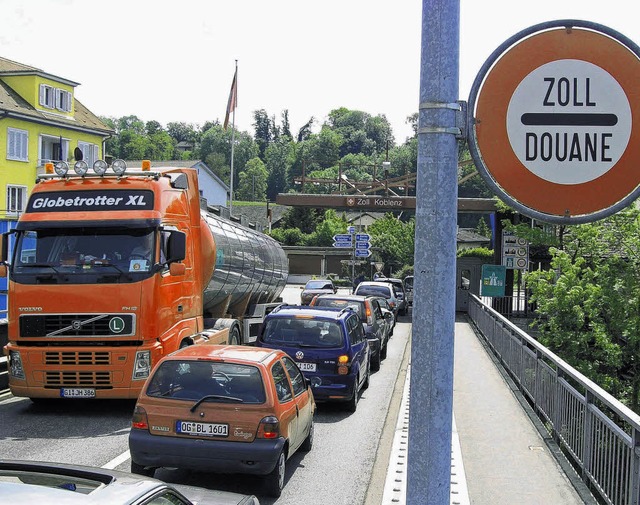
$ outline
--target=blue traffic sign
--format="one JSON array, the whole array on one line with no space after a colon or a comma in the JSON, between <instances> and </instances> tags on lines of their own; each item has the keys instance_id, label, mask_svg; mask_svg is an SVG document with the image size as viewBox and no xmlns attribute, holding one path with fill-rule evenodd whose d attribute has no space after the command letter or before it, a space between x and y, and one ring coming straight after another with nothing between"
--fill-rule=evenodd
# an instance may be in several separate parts
<instances>
[{"instance_id":1,"label":"blue traffic sign","mask_svg":"<svg viewBox=\"0 0 640 505\"><path fill-rule=\"evenodd\" d=\"M366 241L370 240L370 235L365 233L360 233L355 235L356 241Z\"/></svg>"},{"instance_id":2,"label":"blue traffic sign","mask_svg":"<svg viewBox=\"0 0 640 505\"><path fill-rule=\"evenodd\" d=\"M354 252L354 256L357 257L362 258L366 258L370 256L371 255L371 251L368 249L356 249Z\"/></svg>"},{"instance_id":3,"label":"blue traffic sign","mask_svg":"<svg viewBox=\"0 0 640 505\"><path fill-rule=\"evenodd\" d=\"M348 232L348 233L352 234L355 233L355 227L353 226L349 226L347 230Z\"/></svg>"},{"instance_id":4,"label":"blue traffic sign","mask_svg":"<svg viewBox=\"0 0 640 505\"><path fill-rule=\"evenodd\" d=\"M356 241L355 246L355 247L357 250L364 249L369 249L370 245L370 243L368 242L360 241Z\"/></svg>"},{"instance_id":5,"label":"blue traffic sign","mask_svg":"<svg viewBox=\"0 0 640 505\"><path fill-rule=\"evenodd\" d=\"M350 248L352 247L352 243L350 242L334 242L333 245L333 247L340 248Z\"/></svg>"},{"instance_id":6,"label":"blue traffic sign","mask_svg":"<svg viewBox=\"0 0 640 505\"><path fill-rule=\"evenodd\" d=\"M333 240L336 242L347 242L351 243L352 241L352 236L348 234L338 234L333 236Z\"/></svg>"}]
</instances>

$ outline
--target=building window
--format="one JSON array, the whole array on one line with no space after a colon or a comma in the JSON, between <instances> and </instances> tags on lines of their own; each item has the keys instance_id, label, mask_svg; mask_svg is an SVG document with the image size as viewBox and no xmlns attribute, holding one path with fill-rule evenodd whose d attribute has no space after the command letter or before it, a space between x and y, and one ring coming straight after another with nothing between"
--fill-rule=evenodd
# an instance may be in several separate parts
<instances>
[{"instance_id":1,"label":"building window","mask_svg":"<svg viewBox=\"0 0 640 505\"><path fill-rule=\"evenodd\" d=\"M83 159L91 168L94 163L98 158L99 151L97 145L79 141L78 144L78 148L82 151L83 155Z\"/></svg>"},{"instance_id":2,"label":"building window","mask_svg":"<svg viewBox=\"0 0 640 505\"><path fill-rule=\"evenodd\" d=\"M7 128L7 160L28 161L28 132L24 130L20 130L13 128Z\"/></svg>"},{"instance_id":3,"label":"building window","mask_svg":"<svg viewBox=\"0 0 640 505\"><path fill-rule=\"evenodd\" d=\"M16 214L24 212L25 209L26 195L27 188L22 186L13 186L7 185L7 214Z\"/></svg>"},{"instance_id":4,"label":"building window","mask_svg":"<svg viewBox=\"0 0 640 505\"><path fill-rule=\"evenodd\" d=\"M40 105L51 109L55 108L55 89L51 86L45 84L41 84L40 86L39 101Z\"/></svg>"},{"instance_id":5,"label":"building window","mask_svg":"<svg viewBox=\"0 0 640 505\"><path fill-rule=\"evenodd\" d=\"M47 135L40 135L39 139L39 143L38 166L43 166L48 162L54 162L59 160L68 161L69 140L64 138Z\"/></svg>"},{"instance_id":6,"label":"building window","mask_svg":"<svg viewBox=\"0 0 640 505\"><path fill-rule=\"evenodd\" d=\"M72 95L70 92L60 89L56 89L56 108L61 111L66 112L71 112L71 105Z\"/></svg>"}]
</instances>

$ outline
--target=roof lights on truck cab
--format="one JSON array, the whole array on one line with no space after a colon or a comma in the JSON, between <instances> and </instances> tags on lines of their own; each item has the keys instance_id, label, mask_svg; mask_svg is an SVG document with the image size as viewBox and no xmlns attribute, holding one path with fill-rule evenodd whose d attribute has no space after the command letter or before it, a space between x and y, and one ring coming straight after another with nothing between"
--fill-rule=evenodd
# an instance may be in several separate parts
<instances>
[{"instance_id":1,"label":"roof lights on truck cab","mask_svg":"<svg viewBox=\"0 0 640 505\"><path fill-rule=\"evenodd\" d=\"M112 175L107 173L109 166L104 160L98 160L94 162L92 167L93 173L89 173L89 166L85 161L79 160L74 165L74 170L76 175L82 177L89 177L94 176L103 177L107 175ZM69 177L69 164L64 161L58 161L54 163L50 162L45 164L45 173L38 175L38 179L49 179L57 177ZM128 170L127 175L149 176L157 178L161 174L157 171L151 171L151 160L143 160L141 169ZM127 166L125 160L117 159L112 162L111 167L113 174L119 177L123 176L127 170Z\"/></svg>"},{"instance_id":2,"label":"roof lights on truck cab","mask_svg":"<svg viewBox=\"0 0 640 505\"><path fill-rule=\"evenodd\" d=\"M68 163L64 161L58 161L54 163L49 162L45 164L45 176L53 176L54 172L58 177L66 177L70 168ZM103 176L107 172L108 164L103 160L96 160L92 167L94 173L99 176ZM86 161L81 160L74 163L74 170L77 175L84 177L90 168ZM121 176L125 173L127 167L124 160L117 159L112 164L112 170L116 175ZM150 171L150 161L148 165L145 169L145 162L143 162L143 171Z\"/></svg>"}]
</instances>

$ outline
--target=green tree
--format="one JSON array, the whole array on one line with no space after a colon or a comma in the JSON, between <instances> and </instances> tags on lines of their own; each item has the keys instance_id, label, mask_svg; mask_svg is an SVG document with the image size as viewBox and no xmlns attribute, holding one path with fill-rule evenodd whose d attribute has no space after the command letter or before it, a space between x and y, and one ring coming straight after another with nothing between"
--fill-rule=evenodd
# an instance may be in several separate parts
<instances>
[{"instance_id":1,"label":"green tree","mask_svg":"<svg viewBox=\"0 0 640 505\"><path fill-rule=\"evenodd\" d=\"M388 265L397 265L396 270L400 270L404 265L413 265L414 257L414 252L415 220L412 218L406 223L399 220L392 213L387 213L383 218L378 220L368 227L367 232L371 237L371 245L372 249L376 249L376 254L382 262Z\"/></svg>"},{"instance_id":2,"label":"green tree","mask_svg":"<svg viewBox=\"0 0 640 505\"><path fill-rule=\"evenodd\" d=\"M537 305L537 317L535 324L540 330L540 341L592 380L638 412L640 392L640 279L640 211L631 207L601 222L569 227L564 238L564 249L552 248L551 270L530 272L526 277L526 283L532 294L532 299Z\"/></svg>"},{"instance_id":3,"label":"green tree","mask_svg":"<svg viewBox=\"0 0 640 505\"><path fill-rule=\"evenodd\" d=\"M174 159L175 141L166 131L161 130L152 134L147 137L149 141L145 157L146 159L155 160L170 160Z\"/></svg>"},{"instance_id":4,"label":"green tree","mask_svg":"<svg viewBox=\"0 0 640 505\"><path fill-rule=\"evenodd\" d=\"M291 207L284 214L280 222L280 226L285 229L290 228L298 228L304 233L312 233L324 217L325 212L320 209L307 207Z\"/></svg>"},{"instance_id":5,"label":"green tree","mask_svg":"<svg viewBox=\"0 0 640 505\"><path fill-rule=\"evenodd\" d=\"M264 201L266 198L266 193L268 172L264 164L260 158L256 157L248 161L245 166L243 171L239 174L239 181L235 195L235 199L247 201Z\"/></svg>"},{"instance_id":6,"label":"green tree","mask_svg":"<svg viewBox=\"0 0 640 505\"><path fill-rule=\"evenodd\" d=\"M287 183L289 174L295 158L294 150L294 146L290 138L284 135L281 138L269 145L265 154L265 162L268 174L267 185L267 197L269 201L275 201L277 194L286 192L289 187Z\"/></svg>"},{"instance_id":7,"label":"green tree","mask_svg":"<svg viewBox=\"0 0 640 505\"><path fill-rule=\"evenodd\" d=\"M201 140L198 151L199 159L203 160L225 183L229 184L231 145L232 132L230 128L226 130L218 124L213 126L203 134ZM234 135L235 139L234 154L234 188L236 188L239 180L239 172L238 167L244 167L248 161L258 155L258 148L252 137L246 132L236 131ZM220 157L210 155L222 155L224 158L224 168L219 165ZM208 160L217 162L211 165Z\"/></svg>"},{"instance_id":8,"label":"green tree","mask_svg":"<svg viewBox=\"0 0 640 505\"><path fill-rule=\"evenodd\" d=\"M333 236L337 234L341 234L346 232L348 224L344 216L338 216L334 209L328 209L325 213L324 219L319 223L314 232L310 234L306 245L315 246L321 246L328 247L334 243Z\"/></svg>"},{"instance_id":9,"label":"green tree","mask_svg":"<svg viewBox=\"0 0 640 505\"><path fill-rule=\"evenodd\" d=\"M196 143L199 139L200 134L192 124L183 122L169 122L166 129L167 133L178 143L183 141L192 142Z\"/></svg>"},{"instance_id":10,"label":"green tree","mask_svg":"<svg viewBox=\"0 0 640 505\"><path fill-rule=\"evenodd\" d=\"M362 111L352 110L343 107L330 111L326 125L341 136L343 140L340 147L340 157L350 153L354 154L361 153L369 156L385 152L387 145L393 145L393 137L392 130L388 121L384 115L374 116Z\"/></svg>"}]
</instances>

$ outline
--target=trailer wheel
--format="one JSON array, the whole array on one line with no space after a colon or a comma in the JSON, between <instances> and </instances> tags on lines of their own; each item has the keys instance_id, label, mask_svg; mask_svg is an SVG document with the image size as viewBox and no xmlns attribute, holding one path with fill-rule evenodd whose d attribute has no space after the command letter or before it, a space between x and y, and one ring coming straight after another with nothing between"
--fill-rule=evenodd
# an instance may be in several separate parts
<instances>
[{"instance_id":1,"label":"trailer wheel","mask_svg":"<svg viewBox=\"0 0 640 505\"><path fill-rule=\"evenodd\" d=\"M229 345L241 345L241 341L240 332L238 326L234 325L229 331L229 340L228 338Z\"/></svg>"}]
</instances>

